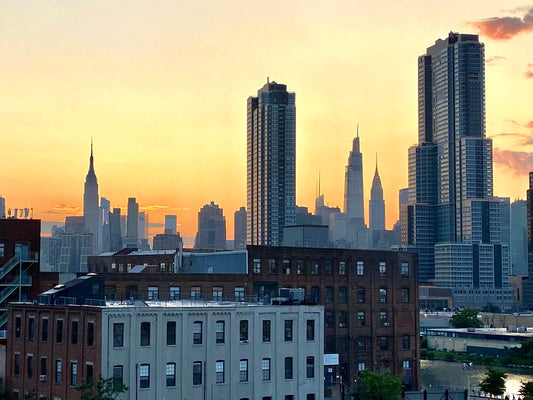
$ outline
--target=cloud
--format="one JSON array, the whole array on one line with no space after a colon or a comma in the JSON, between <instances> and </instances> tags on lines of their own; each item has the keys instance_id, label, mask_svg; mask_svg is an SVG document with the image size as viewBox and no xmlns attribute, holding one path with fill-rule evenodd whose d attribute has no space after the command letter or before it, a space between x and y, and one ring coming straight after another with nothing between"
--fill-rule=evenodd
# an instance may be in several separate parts
<instances>
[{"instance_id":1,"label":"cloud","mask_svg":"<svg viewBox=\"0 0 533 400\"><path fill-rule=\"evenodd\" d=\"M497 133L499 134L494 134L489 136L490 138L503 137L508 137L512 138L519 139L519 145L526 146L533 144L533 138L530 134L520 133ZM520 125L515 121L511 121L517 125ZM527 128L527 123L526 126Z\"/></svg>"},{"instance_id":2,"label":"cloud","mask_svg":"<svg viewBox=\"0 0 533 400\"><path fill-rule=\"evenodd\" d=\"M52 214L78 214L80 209L76 206L72 206L63 204L56 204L52 209L45 211L45 213Z\"/></svg>"},{"instance_id":3,"label":"cloud","mask_svg":"<svg viewBox=\"0 0 533 400\"><path fill-rule=\"evenodd\" d=\"M530 121L524 125L526 128L533 129L533 120L531 121Z\"/></svg>"},{"instance_id":4,"label":"cloud","mask_svg":"<svg viewBox=\"0 0 533 400\"><path fill-rule=\"evenodd\" d=\"M493 17L476 21L468 22L468 25L472 26L477 32L494 40L508 40L521 33L531 31L533 30L533 7L529 7L522 18L518 17Z\"/></svg>"},{"instance_id":5,"label":"cloud","mask_svg":"<svg viewBox=\"0 0 533 400\"><path fill-rule=\"evenodd\" d=\"M486 60L486 64L490 66L499 64L500 61L508 59L506 57L502 56L493 56L495 57L491 57L487 59Z\"/></svg>"},{"instance_id":6,"label":"cloud","mask_svg":"<svg viewBox=\"0 0 533 400\"><path fill-rule=\"evenodd\" d=\"M169 209L169 206L163 205L150 205L148 206L144 206L140 207L140 210L147 211L153 211Z\"/></svg>"},{"instance_id":7,"label":"cloud","mask_svg":"<svg viewBox=\"0 0 533 400\"><path fill-rule=\"evenodd\" d=\"M511 171L515 176L527 175L532 168L532 159L533 153L529 152L525 152L505 150L501 150L498 148L494 148L493 156L493 160L496 166L504 168Z\"/></svg>"},{"instance_id":8,"label":"cloud","mask_svg":"<svg viewBox=\"0 0 533 400\"><path fill-rule=\"evenodd\" d=\"M529 63L528 66L529 69L524 73L525 77L529 79L533 78L533 72L532 67L533 69L533 64Z\"/></svg>"}]
</instances>

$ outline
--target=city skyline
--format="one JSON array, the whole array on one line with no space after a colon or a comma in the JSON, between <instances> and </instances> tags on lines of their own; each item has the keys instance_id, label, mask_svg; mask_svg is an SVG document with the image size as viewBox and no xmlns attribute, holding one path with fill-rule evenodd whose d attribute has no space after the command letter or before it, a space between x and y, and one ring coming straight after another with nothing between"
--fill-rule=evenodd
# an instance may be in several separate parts
<instances>
[{"instance_id":1,"label":"city skyline","mask_svg":"<svg viewBox=\"0 0 533 400\"><path fill-rule=\"evenodd\" d=\"M3 10L1 51L10 62L1 66L4 144L0 152L5 167L0 169L0 193L9 208L33 208L33 218L62 223L66 215L83 215L83 180L87 171L87 150L92 136L100 194L125 211L128 197L135 197L157 227L149 235L163 231L164 214L177 214L183 236L195 236L196 216L201 205L213 200L230 215L246 203L246 98L267 78L282 82L297 94L296 204L311 207L314 201L316 177L320 170L322 191L330 204L342 207L345 161L360 123L363 154L368 158L377 152L387 208L387 229L398 219L397 190L407 186L407 149L417 141L417 78L413 68L422 49L449 30L479 34L486 47L486 96L487 136L493 140L494 162L494 195L525 199L531 160L531 6L524 2L510 2L503 10L500 2L474 2L457 17L455 3L437 13L420 0L386 6L362 3L324 5L317 3L238 4L210 9L206 1L195 5L165 2L155 7L143 3L118 2L85 6L59 2L12 4ZM368 200L374 167L368 163L363 168L364 195ZM268 25L270 7L276 10L277 21ZM258 26L266 26L251 36L245 33ZM229 218L227 230L233 232L233 220ZM400 31L405 40L396 39Z\"/></svg>"}]
</instances>

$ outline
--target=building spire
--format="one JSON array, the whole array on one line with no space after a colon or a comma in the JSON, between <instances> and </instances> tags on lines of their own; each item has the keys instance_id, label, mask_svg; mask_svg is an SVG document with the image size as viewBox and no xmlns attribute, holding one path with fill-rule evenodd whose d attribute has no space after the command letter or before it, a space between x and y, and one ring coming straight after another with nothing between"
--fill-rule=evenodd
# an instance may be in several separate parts
<instances>
[{"instance_id":1,"label":"building spire","mask_svg":"<svg viewBox=\"0 0 533 400\"><path fill-rule=\"evenodd\" d=\"M357 124L357 138L359 138L359 124Z\"/></svg>"},{"instance_id":2,"label":"building spire","mask_svg":"<svg viewBox=\"0 0 533 400\"><path fill-rule=\"evenodd\" d=\"M93 148L93 139L91 136L91 144L90 159L90 163L89 168L88 175L95 175L94 166Z\"/></svg>"}]
</instances>

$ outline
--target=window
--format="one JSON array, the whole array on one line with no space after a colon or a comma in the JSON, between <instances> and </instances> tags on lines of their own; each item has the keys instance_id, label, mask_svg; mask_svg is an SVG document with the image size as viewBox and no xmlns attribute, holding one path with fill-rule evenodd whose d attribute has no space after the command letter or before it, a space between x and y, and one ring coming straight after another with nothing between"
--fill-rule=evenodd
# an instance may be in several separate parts
<instances>
[{"instance_id":1,"label":"window","mask_svg":"<svg viewBox=\"0 0 533 400\"><path fill-rule=\"evenodd\" d=\"M271 321L269 320L263 320L262 325L262 341L265 342L270 342L271 340Z\"/></svg>"},{"instance_id":2,"label":"window","mask_svg":"<svg viewBox=\"0 0 533 400\"><path fill-rule=\"evenodd\" d=\"M282 270L284 275L290 275L291 271L291 264L290 260L286 259L283 260Z\"/></svg>"},{"instance_id":3,"label":"window","mask_svg":"<svg viewBox=\"0 0 533 400\"><path fill-rule=\"evenodd\" d=\"M0 258L6 257L5 256L5 243L0 242ZM0 218L4 218L4 216L0 216Z\"/></svg>"},{"instance_id":4,"label":"window","mask_svg":"<svg viewBox=\"0 0 533 400\"><path fill-rule=\"evenodd\" d=\"M386 303L387 301L387 290L383 288L379 289L379 301L382 303Z\"/></svg>"},{"instance_id":5,"label":"window","mask_svg":"<svg viewBox=\"0 0 533 400\"><path fill-rule=\"evenodd\" d=\"M48 317L44 317L42 320L41 329L41 340L42 342L46 342L48 340L49 326L49 321Z\"/></svg>"},{"instance_id":6,"label":"window","mask_svg":"<svg viewBox=\"0 0 533 400\"><path fill-rule=\"evenodd\" d=\"M72 322L71 320L71 328L70 343L73 345L77 345L78 343L78 322L77 320L73 320Z\"/></svg>"},{"instance_id":7,"label":"window","mask_svg":"<svg viewBox=\"0 0 533 400\"><path fill-rule=\"evenodd\" d=\"M297 275L305 275L306 271L305 268L305 264L304 260L297 260Z\"/></svg>"},{"instance_id":8,"label":"window","mask_svg":"<svg viewBox=\"0 0 533 400\"><path fill-rule=\"evenodd\" d=\"M166 332L166 344L169 345L176 345L176 321L167 321Z\"/></svg>"},{"instance_id":9,"label":"window","mask_svg":"<svg viewBox=\"0 0 533 400\"><path fill-rule=\"evenodd\" d=\"M356 268L356 274L359 276L363 276L364 274L364 262L362 261L357 261Z\"/></svg>"},{"instance_id":10,"label":"window","mask_svg":"<svg viewBox=\"0 0 533 400\"><path fill-rule=\"evenodd\" d=\"M333 302L333 288L331 287L326 287L325 290L325 299L326 303L330 303Z\"/></svg>"},{"instance_id":11,"label":"window","mask_svg":"<svg viewBox=\"0 0 533 400\"><path fill-rule=\"evenodd\" d=\"M406 262L402 262L401 265L401 275L402 277L406 277L409 276L409 264Z\"/></svg>"},{"instance_id":12,"label":"window","mask_svg":"<svg viewBox=\"0 0 533 400\"><path fill-rule=\"evenodd\" d=\"M190 296L191 300L197 300L201 299L201 288L199 287L192 287L190 290Z\"/></svg>"},{"instance_id":13,"label":"window","mask_svg":"<svg viewBox=\"0 0 533 400\"><path fill-rule=\"evenodd\" d=\"M284 400L294 400L294 395L285 395Z\"/></svg>"},{"instance_id":14,"label":"window","mask_svg":"<svg viewBox=\"0 0 533 400\"><path fill-rule=\"evenodd\" d=\"M224 361L222 360L217 360L215 364L215 374L216 382L217 384L224 383Z\"/></svg>"},{"instance_id":15,"label":"window","mask_svg":"<svg viewBox=\"0 0 533 400\"><path fill-rule=\"evenodd\" d=\"M235 297L235 301L240 302L244 302L245 300L245 294L244 287L235 287L234 290Z\"/></svg>"},{"instance_id":16,"label":"window","mask_svg":"<svg viewBox=\"0 0 533 400\"><path fill-rule=\"evenodd\" d=\"M309 356L307 357L306 358L306 378L313 378L316 376L315 375L314 368L315 370L314 363L314 358L313 356Z\"/></svg>"},{"instance_id":17,"label":"window","mask_svg":"<svg viewBox=\"0 0 533 400\"><path fill-rule=\"evenodd\" d=\"M274 259L270 259L268 260L269 272L271 274L275 274L277 273L277 269L275 260Z\"/></svg>"},{"instance_id":18,"label":"window","mask_svg":"<svg viewBox=\"0 0 533 400\"><path fill-rule=\"evenodd\" d=\"M358 371L361 372L365 370L366 370L366 363L364 362L359 362L358 365Z\"/></svg>"},{"instance_id":19,"label":"window","mask_svg":"<svg viewBox=\"0 0 533 400\"><path fill-rule=\"evenodd\" d=\"M16 316L15 319L15 338L20 338L21 336L21 316Z\"/></svg>"},{"instance_id":20,"label":"window","mask_svg":"<svg viewBox=\"0 0 533 400\"><path fill-rule=\"evenodd\" d=\"M360 303L364 303L365 301L365 288L358 288L357 291L357 301Z\"/></svg>"},{"instance_id":21,"label":"window","mask_svg":"<svg viewBox=\"0 0 533 400\"><path fill-rule=\"evenodd\" d=\"M259 259L253 259L253 273L257 274L261 273L261 260Z\"/></svg>"},{"instance_id":22,"label":"window","mask_svg":"<svg viewBox=\"0 0 533 400\"><path fill-rule=\"evenodd\" d=\"M384 351L389 349L388 338L387 336L381 336L380 339L380 349Z\"/></svg>"},{"instance_id":23,"label":"window","mask_svg":"<svg viewBox=\"0 0 533 400\"><path fill-rule=\"evenodd\" d=\"M222 301L223 299L223 291L222 287L213 287L212 292L212 300L215 301Z\"/></svg>"},{"instance_id":24,"label":"window","mask_svg":"<svg viewBox=\"0 0 533 400\"><path fill-rule=\"evenodd\" d=\"M216 321L215 333L216 337L216 342L217 344L221 344L225 342L225 322L223 321Z\"/></svg>"},{"instance_id":25,"label":"window","mask_svg":"<svg viewBox=\"0 0 533 400\"><path fill-rule=\"evenodd\" d=\"M338 293L339 303L346 303L347 301L347 288L345 287L339 287L338 289Z\"/></svg>"},{"instance_id":26,"label":"window","mask_svg":"<svg viewBox=\"0 0 533 400\"><path fill-rule=\"evenodd\" d=\"M93 379L93 375L94 371L93 364L91 363L86 363L86 381L89 381Z\"/></svg>"},{"instance_id":27,"label":"window","mask_svg":"<svg viewBox=\"0 0 533 400\"><path fill-rule=\"evenodd\" d=\"M406 303L409 302L409 289L407 288L402 288L401 291L401 301Z\"/></svg>"},{"instance_id":28,"label":"window","mask_svg":"<svg viewBox=\"0 0 533 400\"><path fill-rule=\"evenodd\" d=\"M284 323L284 340L287 341L292 341L293 339L293 320L285 320Z\"/></svg>"},{"instance_id":29,"label":"window","mask_svg":"<svg viewBox=\"0 0 533 400\"><path fill-rule=\"evenodd\" d=\"M338 276L345 276L346 274L346 263L344 262L339 262L339 267L338 265L339 270L338 274L340 275Z\"/></svg>"},{"instance_id":30,"label":"window","mask_svg":"<svg viewBox=\"0 0 533 400\"><path fill-rule=\"evenodd\" d=\"M386 276L386 262L382 261L380 261L379 264L379 275L382 276Z\"/></svg>"},{"instance_id":31,"label":"window","mask_svg":"<svg viewBox=\"0 0 533 400\"><path fill-rule=\"evenodd\" d=\"M202 383L202 362L200 361L196 361L198 362L193 362L193 385L201 385Z\"/></svg>"},{"instance_id":32,"label":"window","mask_svg":"<svg viewBox=\"0 0 533 400\"><path fill-rule=\"evenodd\" d=\"M348 325L348 312L344 311L340 311L339 314L339 327L344 328L346 328Z\"/></svg>"},{"instance_id":33,"label":"window","mask_svg":"<svg viewBox=\"0 0 533 400\"><path fill-rule=\"evenodd\" d=\"M265 381L269 381L271 378L271 359L269 358L263 358L262 361L262 380Z\"/></svg>"},{"instance_id":34,"label":"window","mask_svg":"<svg viewBox=\"0 0 533 400\"><path fill-rule=\"evenodd\" d=\"M77 362L71 362L70 366L71 368L70 381L70 385L72 386L76 386L77 384Z\"/></svg>"},{"instance_id":35,"label":"window","mask_svg":"<svg viewBox=\"0 0 533 400\"><path fill-rule=\"evenodd\" d=\"M167 363L166 366L166 385L167 387L171 387L176 386L176 364L174 363Z\"/></svg>"},{"instance_id":36,"label":"window","mask_svg":"<svg viewBox=\"0 0 533 400\"><path fill-rule=\"evenodd\" d=\"M40 375L46 376L47 374L47 358L45 357L41 357L40 364Z\"/></svg>"},{"instance_id":37,"label":"window","mask_svg":"<svg viewBox=\"0 0 533 400\"><path fill-rule=\"evenodd\" d=\"M123 347L124 345L124 323L114 323L113 326L113 347Z\"/></svg>"},{"instance_id":38,"label":"window","mask_svg":"<svg viewBox=\"0 0 533 400\"><path fill-rule=\"evenodd\" d=\"M311 294L311 300L317 303L320 303L320 288L318 287L313 287L312 286L310 296Z\"/></svg>"},{"instance_id":39,"label":"window","mask_svg":"<svg viewBox=\"0 0 533 400\"><path fill-rule=\"evenodd\" d=\"M326 311L324 315L325 315L325 327L328 328L332 328L336 325L335 324L334 312L330 311Z\"/></svg>"},{"instance_id":40,"label":"window","mask_svg":"<svg viewBox=\"0 0 533 400\"><path fill-rule=\"evenodd\" d=\"M285 370L285 379L293 379L293 358L291 357L285 357L285 364L284 362Z\"/></svg>"},{"instance_id":41,"label":"window","mask_svg":"<svg viewBox=\"0 0 533 400\"><path fill-rule=\"evenodd\" d=\"M272 400L272 397L270 396L264 396L263 395L262 400Z\"/></svg>"},{"instance_id":42,"label":"window","mask_svg":"<svg viewBox=\"0 0 533 400\"><path fill-rule=\"evenodd\" d=\"M56 322L56 343L62 343L63 337L63 320L61 319L57 319Z\"/></svg>"},{"instance_id":43,"label":"window","mask_svg":"<svg viewBox=\"0 0 533 400\"><path fill-rule=\"evenodd\" d=\"M33 317L29 317L28 322L28 340L34 340L35 336L35 318Z\"/></svg>"},{"instance_id":44,"label":"window","mask_svg":"<svg viewBox=\"0 0 533 400\"><path fill-rule=\"evenodd\" d=\"M409 369L410 367L410 361L408 360L404 360L402 363L403 368L405 369Z\"/></svg>"},{"instance_id":45,"label":"window","mask_svg":"<svg viewBox=\"0 0 533 400\"><path fill-rule=\"evenodd\" d=\"M239 363L239 378L240 382L248 382L248 360L246 359L241 359Z\"/></svg>"},{"instance_id":46,"label":"window","mask_svg":"<svg viewBox=\"0 0 533 400\"><path fill-rule=\"evenodd\" d=\"M126 297L130 299L134 299L137 298L138 288L137 286L133 285L129 286L127 286L126 291Z\"/></svg>"},{"instance_id":47,"label":"window","mask_svg":"<svg viewBox=\"0 0 533 400\"><path fill-rule=\"evenodd\" d=\"M141 389L150 387L150 364L141 364L139 367L139 386Z\"/></svg>"},{"instance_id":48,"label":"window","mask_svg":"<svg viewBox=\"0 0 533 400\"><path fill-rule=\"evenodd\" d=\"M339 338L338 336L338 345L337 350L338 348L338 353L348 353L349 350L348 345L348 337L344 336L340 336Z\"/></svg>"},{"instance_id":49,"label":"window","mask_svg":"<svg viewBox=\"0 0 533 400\"><path fill-rule=\"evenodd\" d=\"M113 388L119 388L123 386L123 365L114 365L113 368Z\"/></svg>"},{"instance_id":50,"label":"window","mask_svg":"<svg viewBox=\"0 0 533 400\"><path fill-rule=\"evenodd\" d=\"M171 286L170 289L170 297L169 295L170 300L179 300L180 298L180 287L176 286Z\"/></svg>"},{"instance_id":51,"label":"window","mask_svg":"<svg viewBox=\"0 0 533 400\"><path fill-rule=\"evenodd\" d=\"M158 286L150 286L149 285L147 295L148 293L147 299L150 300L158 300Z\"/></svg>"},{"instance_id":52,"label":"window","mask_svg":"<svg viewBox=\"0 0 533 400\"><path fill-rule=\"evenodd\" d=\"M315 339L315 320L307 320L306 323L306 340L309 341L314 341Z\"/></svg>"},{"instance_id":53,"label":"window","mask_svg":"<svg viewBox=\"0 0 533 400\"><path fill-rule=\"evenodd\" d=\"M336 353L336 340L335 336L333 336L329 335L325 337L325 342L324 349L325 353Z\"/></svg>"},{"instance_id":54,"label":"window","mask_svg":"<svg viewBox=\"0 0 533 400\"><path fill-rule=\"evenodd\" d=\"M54 380L56 384L60 384L61 383L61 379L62 361L60 360L56 360L55 363L55 375Z\"/></svg>"},{"instance_id":55,"label":"window","mask_svg":"<svg viewBox=\"0 0 533 400\"><path fill-rule=\"evenodd\" d=\"M89 347L94 345L94 322L90 321L87 325L87 346L89 346Z\"/></svg>"},{"instance_id":56,"label":"window","mask_svg":"<svg viewBox=\"0 0 533 400\"><path fill-rule=\"evenodd\" d=\"M311 275L319 275L319 263L316 261L312 261L311 264Z\"/></svg>"},{"instance_id":57,"label":"window","mask_svg":"<svg viewBox=\"0 0 533 400\"><path fill-rule=\"evenodd\" d=\"M29 378L33 377L33 355L27 355L27 377Z\"/></svg>"},{"instance_id":58,"label":"window","mask_svg":"<svg viewBox=\"0 0 533 400\"><path fill-rule=\"evenodd\" d=\"M141 322L140 333L140 346L150 346L150 322Z\"/></svg>"},{"instance_id":59,"label":"window","mask_svg":"<svg viewBox=\"0 0 533 400\"><path fill-rule=\"evenodd\" d=\"M366 326L366 323L365 312L361 311L360 310L357 314L357 325L358 327L362 327Z\"/></svg>"},{"instance_id":60,"label":"window","mask_svg":"<svg viewBox=\"0 0 533 400\"><path fill-rule=\"evenodd\" d=\"M360 352L366 352L367 346L367 342L366 337L358 337L356 341L358 350Z\"/></svg>"},{"instance_id":61,"label":"window","mask_svg":"<svg viewBox=\"0 0 533 400\"><path fill-rule=\"evenodd\" d=\"M19 376L20 374L20 366L21 360L20 353L15 353L14 358L14 376Z\"/></svg>"},{"instance_id":62,"label":"window","mask_svg":"<svg viewBox=\"0 0 533 400\"><path fill-rule=\"evenodd\" d=\"M202 344L202 322L200 321L197 321L193 322L193 344Z\"/></svg>"},{"instance_id":63,"label":"window","mask_svg":"<svg viewBox=\"0 0 533 400\"><path fill-rule=\"evenodd\" d=\"M239 327L239 338L241 343L247 343L248 341L248 320L240 320Z\"/></svg>"},{"instance_id":64,"label":"window","mask_svg":"<svg viewBox=\"0 0 533 400\"><path fill-rule=\"evenodd\" d=\"M380 369L379 372L382 373L388 369L389 369L389 362L387 361L381 361L380 365Z\"/></svg>"},{"instance_id":65,"label":"window","mask_svg":"<svg viewBox=\"0 0 533 400\"><path fill-rule=\"evenodd\" d=\"M166 263L162 262L160 264L160 270L161 272L165 272L166 270Z\"/></svg>"},{"instance_id":66,"label":"window","mask_svg":"<svg viewBox=\"0 0 533 400\"><path fill-rule=\"evenodd\" d=\"M385 311L380 311L380 325L383 326L389 326L387 315L387 312Z\"/></svg>"},{"instance_id":67,"label":"window","mask_svg":"<svg viewBox=\"0 0 533 400\"><path fill-rule=\"evenodd\" d=\"M306 399L307 400L315 400L316 396L315 398L315 394L307 394Z\"/></svg>"},{"instance_id":68,"label":"window","mask_svg":"<svg viewBox=\"0 0 533 400\"><path fill-rule=\"evenodd\" d=\"M333 264L331 260L326 260L324 265L325 275L329 276L333 275Z\"/></svg>"},{"instance_id":69,"label":"window","mask_svg":"<svg viewBox=\"0 0 533 400\"><path fill-rule=\"evenodd\" d=\"M410 336L408 335L403 335L402 338L402 346L403 350L410 350Z\"/></svg>"}]
</instances>

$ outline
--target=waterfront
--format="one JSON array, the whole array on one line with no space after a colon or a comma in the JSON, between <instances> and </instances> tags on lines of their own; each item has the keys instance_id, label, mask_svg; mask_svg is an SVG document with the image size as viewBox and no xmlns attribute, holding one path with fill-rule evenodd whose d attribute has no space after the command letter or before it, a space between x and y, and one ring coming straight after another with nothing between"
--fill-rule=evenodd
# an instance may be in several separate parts
<instances>
[{"instance_id":1,"label":"waterfront","mask_svg":"<svg viewBox=\"0 0 533 400\"><path fill-rule=\"evenodd\" d=\"M429 390L434 388L438 389L455 388L466 388L468 385L468 380L470 377L470 387L474 390L478 390L478 385L485 375L486 370L486 366L482 365L475 365L473 370L463 369L461 362L451 362L436 360L421 360L421 389L425 389ZM518 398L518 391L521 385L522 381L529 381L533 380L533 369L521 369L501 367L496 367L506 371L508 374L506 381L506 392L511 398L513 394Z\"/></svg>"}]
</instances>

